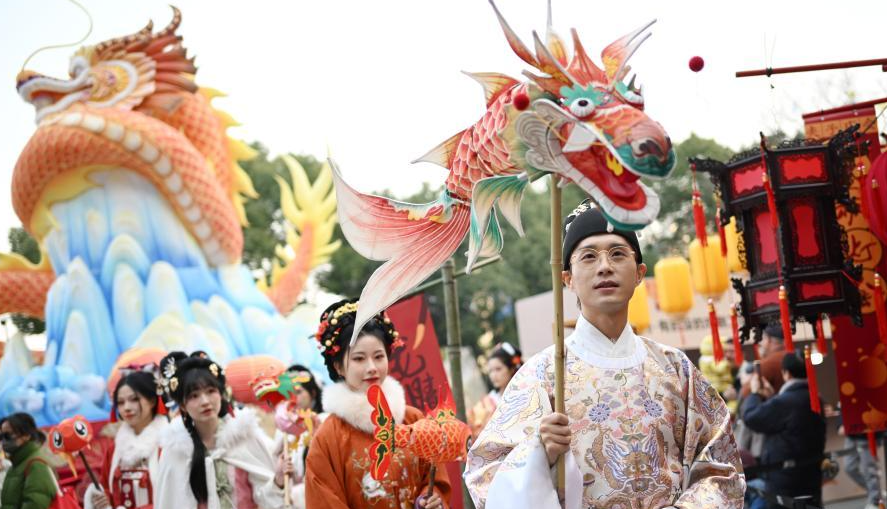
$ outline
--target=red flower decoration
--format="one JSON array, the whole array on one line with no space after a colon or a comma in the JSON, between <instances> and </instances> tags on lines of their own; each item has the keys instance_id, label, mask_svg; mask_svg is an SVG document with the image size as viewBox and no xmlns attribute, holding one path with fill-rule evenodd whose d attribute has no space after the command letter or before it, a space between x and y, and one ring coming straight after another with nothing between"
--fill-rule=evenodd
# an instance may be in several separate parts
<instances>
[{"instance_id":1,"label":"red flower decoration","mask_svg":"<svg viewBox=\"0 0 887 509\"><path fill-rule=\"evenodd\" d=\"M705 63L703 58L699 56L693 56L689 61L689 67L691 71L696 72L701 71L704 67Z\"/></svg>"}]
</instances>

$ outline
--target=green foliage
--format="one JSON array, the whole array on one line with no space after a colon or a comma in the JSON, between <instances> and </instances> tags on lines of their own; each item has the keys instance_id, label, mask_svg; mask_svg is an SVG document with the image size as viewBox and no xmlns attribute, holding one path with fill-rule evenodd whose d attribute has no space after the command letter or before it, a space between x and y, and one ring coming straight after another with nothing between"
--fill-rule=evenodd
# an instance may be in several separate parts
<instances>
[{"instance_id":1,"label":"green foliage","mask_svg":"<svg viewBox=\"0 0 887 509\"><path fill-rule=\"evenodd\" d=\"M21 255L33 263L39 263L41 259L39 244L24 228L14 227L8 231L8 240L11 251ZM18 314L12 314L11 318L14 325L18 329L24 334L39 334L45 332L45 321Z\"/></svg>"}]
</instances>

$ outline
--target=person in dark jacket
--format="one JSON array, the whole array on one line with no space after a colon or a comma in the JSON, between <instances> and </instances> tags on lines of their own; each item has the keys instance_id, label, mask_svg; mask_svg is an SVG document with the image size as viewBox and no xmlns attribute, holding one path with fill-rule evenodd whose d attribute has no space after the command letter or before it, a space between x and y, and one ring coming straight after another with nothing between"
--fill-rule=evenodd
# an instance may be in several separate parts
<instances>
[{"instance_id":1,"label":"person in dark jacket","mask_svg":"<svg viewBox=\"0 0 887 509\"><path fill-rule=\"evenodd\" d=\"M40 459L40 450L46 436L38 429L31 415L24 413L15 413L0 420L0 437L3 449L13 463L6 476L0 494L0 509L47 509L56 497L57 485L50 467Z\"/></svg>"},{"instance_id":2,"label":"person in dark jacket","mask_svg":"<svg viewBox=\"0 0 887 509\"><path fill-rule=\"evenodd\" d=\"M746 426L752 430L766 435L761 458L763 465L783 464L779 467L765 472L765 490L769 493L794 497L808 495L813 497L812 504L821 505L821 486L822 482L821 463L825 447L825 419L811 410L804 362L794 353L786 353L782 360L782 375L784 383L777 394L767 380L755 375L750 385L752 391L743 404L742 413Z\"/></svg>"}]
</instances>

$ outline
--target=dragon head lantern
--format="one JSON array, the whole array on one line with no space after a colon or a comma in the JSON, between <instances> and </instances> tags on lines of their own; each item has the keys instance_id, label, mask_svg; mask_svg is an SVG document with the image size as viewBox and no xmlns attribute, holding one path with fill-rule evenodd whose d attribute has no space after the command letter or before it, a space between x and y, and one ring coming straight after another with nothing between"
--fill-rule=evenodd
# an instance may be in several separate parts
<instances>
[{"instance_id":1,"label":"dragon head lantern","mask_svg":"<svg viewBox=\"0 0 887 509\"><path fill-rule=\"evenodd\" d=\"M520 205L527 183L550 173L576 183L598 204L610 223L622 229L638 230L655 220L661 205L658 196L638 179L642 177L663 178L673 169L676 157L670 139L662 127L644 113L644 98L632 79L624 81L630 70L627 63L649 34L644 35L650 23L604 48L602 70L587 55L575 31L573 57L568 59L564 43L549 29L546 44L534 34L535 52L529 51L492 4L511 48L521 59L543 74L524 73L530 80L523 82L499 73L468 74L484 87L487 109L479 121L445 141L417 160L438 164L450 170L440 198L427 204L411 204L360 193L346 184L333 163L338 203L339 224L352 247L367 259L387 261L371 276L361 295L355 331L371 317L386 308L426 278L457 250L467 232L469 239L467 266L469 271L478 259L500 253L504 240L496 210L522 235Z\"/></svg>"},{"instance_id":2,"label":"dragon head lantern","mask_svg":"<svg viewBox=\"0 0 887 509\"><path fill-rule=\"evenodd\" d=\"M663 178L673 169L676 158L670 139L662 126L644 113L644 99L640 87L635 87L635 76L626 82L630 69L627 62L650 35L647 30L655 21L650 22L607 46L601 53L604 69L600 69L587 54L576 31L572 29L573 57L568 60L564 43L549 26L545 44L534 31L535 55L519 39L496 8L496 13L510 46L521 59L546 75L542 76L524 71L531 83L526 87L526 99L517 94L511 104L519 109L526 105L528 109L516 117L516 137L511 140L512 153L524 156L523 164L529 171L540 170L553 172L574 182L598 204L609 222L623 229L640 229L654 220L659 213L659 197L640 181L640 177Z\"/></svg>"}]
</instances>

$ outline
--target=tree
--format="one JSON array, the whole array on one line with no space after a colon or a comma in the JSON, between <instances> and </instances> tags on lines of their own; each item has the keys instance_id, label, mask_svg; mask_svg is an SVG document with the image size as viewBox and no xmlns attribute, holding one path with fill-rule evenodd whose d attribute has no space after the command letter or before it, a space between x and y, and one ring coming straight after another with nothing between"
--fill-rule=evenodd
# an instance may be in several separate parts
<instances>
[{"instance_id":1,"label":"tree","mask_svg":"<svg viewBox=\"0 0 887 509\"><path fill-rule=\"evenodd\" d=\"M17 227L12 227L8 233L8 240L11 251L21 255L33 263L39 263L41 259L40 247L36 240L23 228ZM24 334L42 334L45 330L45 322L39 318L34 318L19 314L12 314L11 319L16 328Z\"/></svg>"}]
</instances>

